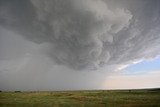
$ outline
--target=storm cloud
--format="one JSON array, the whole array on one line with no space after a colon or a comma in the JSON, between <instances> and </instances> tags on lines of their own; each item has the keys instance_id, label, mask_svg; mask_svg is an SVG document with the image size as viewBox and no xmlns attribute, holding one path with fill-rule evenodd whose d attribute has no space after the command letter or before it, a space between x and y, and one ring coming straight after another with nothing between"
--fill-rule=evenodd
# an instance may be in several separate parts
<instances>
[{"instance_id":1,"label":"storm cloud","mask_svg":"<svg viewBox=\"0 0 160 107\"><path fill-rule=\"evenodd\" d=\"M125 28L129 26L132 15L128 10L122 9L117 8L116 10L109 9L103 1L83 0L80 1L76 0L59 1L55 0L45 0L47 1L32 0L30 4L34 11L35 12L30 12L29 6L24 7L24 11L21 11L21 9L17 8L14 10L10 8L18 5L9 6L8 13L4 13L7 15L2 17L4 21L2 23L6 26L18 26L13 30L18 29L16 31L21 33L28 39L38 43L48 42L52 44L52 49L50 55L56 63L62 64L75 69L83 69L88 67L93 68L97 68L103 64L107 63L111 56L109 50L110 46L113 42L113 37L119 32ZM11 17L16 17L13 19L7 19L11 14ZM23 4L18 3L22 8L24 4ZM14 13L18 9L18 14Z\"/></svg>"},{"instance_id":2,"label":"storm cloud","mask_svg":"<svg viewBox=\"0 0 160 107\"><path fill-rule=\"evenodd\" d=\"M114 0L110 1L111 0L29 0L0 0L0 31L1 44L0 49L1 71L9 71L16 66L21 66L21 68L16 68L15 72L19 69L28 72L35 72L46 71L50 72L50 68L54 69L54 66L62 66L77 73L77 75L81 75L80 78L83 78L82 74L79 74L79 71L90 71L89 75L100 75L94 72L97 72L104 68L106 69L101 71L110 72L120 70L131 64L144 59L154 58L160 54L160 13L159 0L141 0L143 1L135 0L122 0L118 1ZM15 63L7 66L5 61L7 60L11 63L12 58ZM6 35L13 35L14 40L9 40L10 36L4 36ZM71 75L74 77L72 72L68 72L68 76ZM38 69L40 66L44 66L43 69ZM19 65L19 62L25 62ZM29 61L33 63L28 65ZM6 40L6 43L2 42ZM7 34L6 32L11 32ZM86 79L90 77L85 77Z\"/></svg>"}]
</instances>

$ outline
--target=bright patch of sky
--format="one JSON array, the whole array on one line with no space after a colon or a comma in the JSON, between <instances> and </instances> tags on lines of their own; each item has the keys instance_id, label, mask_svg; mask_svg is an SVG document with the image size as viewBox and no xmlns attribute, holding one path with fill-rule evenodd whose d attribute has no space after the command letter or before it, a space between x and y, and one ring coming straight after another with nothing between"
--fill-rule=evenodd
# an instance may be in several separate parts
<instances>
[{"instance_id":1,"label":"bright patch of sky","mask_svg":"<svg viewBox=\"0 0 160 107\"><path fill-rule=\"evenodd\" d=\"M160 57L159 57L157 58L156 58L152 60L145 60L139 63L135 64L134 64L130 66L125 69L126 70L126 74L132 75L133 74L141 74L150 72L155 71L159 71L160 69Z\"/></svg>"}]
</instances>

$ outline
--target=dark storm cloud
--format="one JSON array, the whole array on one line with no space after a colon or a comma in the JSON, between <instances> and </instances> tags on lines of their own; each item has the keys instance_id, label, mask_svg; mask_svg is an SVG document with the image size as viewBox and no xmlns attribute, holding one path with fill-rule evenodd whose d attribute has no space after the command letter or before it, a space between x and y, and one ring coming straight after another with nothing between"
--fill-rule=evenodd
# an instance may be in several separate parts
<instances>
[{"instance_id":1,"label":"dark storm cloud","mask_svg":"<svg viewBox=\"0 0 160 107\"><path fill-rule=\"evenodd\" d=\"M160 54L159 51L160 36L159 34L160 28L159 26L160 22L159 15L160 17L159 0L148 1L150 0L142 1L125 1L123 0L118 4L122 6L115 5L118 1L87 0L33 0L29 1L23 0L0 0L0 24L1 26L14 31L24 36L26 39L39 44L47 43L51 44L50 50L47 50L48 55L57 63L68 67L74 69L96 69L104 65L125 64L130 62L139 60L143 58L151 58L156 56ZM132 3L135 6L130 6ZM127 4L124 7L123 4ZM136 8L133 7L137 6Z\"/></svg>"}]
</instances>

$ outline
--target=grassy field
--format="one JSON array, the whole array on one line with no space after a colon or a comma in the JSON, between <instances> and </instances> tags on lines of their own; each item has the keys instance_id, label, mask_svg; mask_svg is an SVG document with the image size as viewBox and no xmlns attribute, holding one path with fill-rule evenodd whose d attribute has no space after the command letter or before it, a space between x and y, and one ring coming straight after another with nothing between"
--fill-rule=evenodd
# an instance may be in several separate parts
<instances>
[{"instance_id":1,"label":"grassy field","mask_svg":"<svg viewBox=\"0 0 160 107\"><path fill-rule=\"evenodd\" d=\"M160 107L160 90L136 90L128 91L130 90L109 91L97 90L93 91L73 91L53 92L0 92L0 107Z\"/></svg>"}]
</instances>

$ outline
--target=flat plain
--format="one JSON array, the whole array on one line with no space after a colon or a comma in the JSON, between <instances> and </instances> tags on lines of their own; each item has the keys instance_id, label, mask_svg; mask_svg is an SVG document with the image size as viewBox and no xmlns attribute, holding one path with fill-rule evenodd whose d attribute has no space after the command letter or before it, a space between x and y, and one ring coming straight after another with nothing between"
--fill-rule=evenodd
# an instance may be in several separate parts
<instances>
[{"instance_id":1,"label":"flat plain","mask_svg":"<svg viewBox=\"0 0 160 107\"><path fill-rule=\"evenodd\" d=\"M0 107L160 107L160 89L152 89L148 90L94 90L74 91L51 91L45 92L46 91L37 92L39 91L33 92L22 92L18 91L14 92L0 92Z\"/></svg>"}]
</instances>

